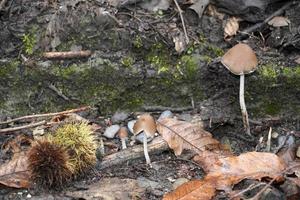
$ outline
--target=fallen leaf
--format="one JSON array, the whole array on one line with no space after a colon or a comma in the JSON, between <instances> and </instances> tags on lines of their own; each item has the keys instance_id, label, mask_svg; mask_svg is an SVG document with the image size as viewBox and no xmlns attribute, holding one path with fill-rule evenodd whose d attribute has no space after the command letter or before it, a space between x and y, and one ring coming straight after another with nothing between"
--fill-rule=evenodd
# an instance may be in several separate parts
<instances>
[{"instance_id":1,"label":"fallen leaf","mask_svg":"<svg viewBox=\"0 0 300 200\"><path fill-rule=\"evenodd\" d=\"M233 185L239 182L244 179L260 179L264 177L268 177L277 180L281 180L283 177L283 171L285 170L286 166L283 160L276 155L271 153L257 152L248 152L250 153L245 153L238 156L222 157L220 155L218 159L216 154L202 154L194 159L197 162L201 164L207 162L205 170L208 172L207 176L202 180L193 181L185 183L172 192L165 195L163 199L167 200L180 199L184 199L188 200L193 199L210 200L214 195L216 190L223 190L227 191L232 188ZM213 155L214 159L213 160L207 155Z\"/></svg>"},{"instance_id":2,"label":"fallen leaf","mask_svg":"<svg viewBox=\"0 0 300 200\"><path fill-rule=\"evenodd\" d=\"M31 185L29 180L30 176L30 172L28 170L28 164L27 157L24 152L18 152L20 153L15 153L13 157L9 162L5 163L0 166L0 184L2 184L9 187L18 188L27 188Z\"/></svg>"},{"instance_id":3,"label":"fallen leaf","mask_svg":"<svg viewBox=\"0 0 300 200\"><path fill-rule=\"evenodd\" d=\"M157 128L158 132L162 135L163 139L167 142L170 148L174 150L175 155L180 155L184 149L194 150L199 153L199 152L203 151L212 145L219 147L220 143L217 140L213 139L211 134L203 129L198 125L183 121L181 121L171 118L165 118L157 122Z\"/></svg>"},{"instance_id":4,"label":"fallen leaf","mask_svg":"<svg viewBox=\"0 0 300 200\"><path fill-rule=\"evenodd\" d=\"M276 16L274 17L269 21L268 22L269 25L275 27L279 27L288 26L290 24L290 20L288 18L281 16Z\"/></svg>"},{"instance_id":5,"label":"fallen leaf","mask_svg":"<svg viewBox=\"0 0 300 200\"><path fill-rule=\"evenodd\" d=\"M207 14L207 15L215 17L219 19L219 20L223 20L225 15L225 14L219 12L215 6L211 4L210 3L207 7L206 12L205 10L205 14Z\"/></svg>"},{"instance_id":6,"label":"fallen leaf","mask_svg":"<svg viewBox=\"0 0 300 200\"><path fill-rule=\"evenodd\" d=\"M209 0L196 0L192 3L194 4L192 5L188 8L194 10L197 14L199 18L201 18L203 14L204 11L209 3Z\"/></svg>"},{"instance_id":7,"label":"fallen leaf","mask_svg":"<svg viewBox=\"0 0 300 200\"><path fill-rule=\"evenodd\" d=\"M187 45L185 41L185 37L184 34L180 33L182 34L180 34L177 36L173 37L173 41L175 45L175 48L176 52L180 54L181 53L186 50Z\"/></svg>"},{"instance_id":8,"label":"fallen leaf","mask_svg":"<svg viewBox=\"0 0 300 200\"><path fill-rule=\"evenodd\" d=\"M215 194L216 190L214 186L214 184L208 184L207 181L203 180L194 180L183 184L177 188L177 189L172 192L165 195L163 199L166 200L179 200L177 199L184 200L204 200L211 199Z\"/></svg>"},{"instance_id":9,"label":"fallen leaf","mask_svg":"<svg viewBox=\"0 0 300 200\"><path fill-rule=\"evenodd\" d=\"M239 30L239 19L235 17L231 17L227 20L226 20L224 28L224 39L228 41L229 40L233 37L232 36L236 35L238 30Z\"/></svg>"}]
</instances>

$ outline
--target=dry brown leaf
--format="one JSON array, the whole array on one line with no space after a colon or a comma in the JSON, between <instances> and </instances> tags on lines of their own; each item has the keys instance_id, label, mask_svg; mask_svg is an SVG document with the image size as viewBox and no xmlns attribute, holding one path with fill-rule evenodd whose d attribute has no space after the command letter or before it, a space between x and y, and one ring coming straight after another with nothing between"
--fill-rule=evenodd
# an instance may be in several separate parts
<instances>
[{"instance_id":1,"label":"dry brown leaf","mask_svg":"<svg viewBox=\"0 0 300 200\"><path fill-rule=\"evenodd\" d=\"M281 16L276 16L274 17L269 21L268 22L269 25L275 27L279 27L288 26L290 24L290 20L288 18Z\"/></svg>"},{"instance_id":2,"label":"dry brown leaf","mask_svg":"<svg viewBox=\"0 0 300 200\"><path fill-rule=\"evenodd\" d=\"M170 148L174 150L175 155L180 155L184 149L194 150L198 153L205 150L209 146L213 145L213 146L217 145L219 147L220 143L217 140L213 139L211 134L203 129L199 126L191 123L170 118L165 118L158 122L157 129L164 139L168 144Z\"/></svg>"},{"instance_id":3,"label":"dry brown leaf","mask_svg":"<svg viewBox=\"0 0 300 200\"><path fill-rule=\"evenodd\" d=\"M163 199L164 200L179 200L177 199L184 200L204 200L211 199L215 194L216 189L215 188L213 182L209 183L207 181L203 180L194 180L183 184L177 188L177 189L172 192L165 195Z\"/></svg>"},{"instance_id":4,"label":"dry brown leaf","mask_svg":"<svg viewBox=\"0 0 300 200\"><path fill-rule=\"evenodd\" d=\"M205 14L207 14L207 15L215 17L221 20L223 20L225 15L224 14L219 12L215 6L211 4L209 4L206 9Z\"/></svg>"},{"instance_id":5,"label":"dry brown leaf","mask_svg":"<svg viewBox=\"0 0 300 200\"><path fill-rule=\"evenodd\" d=\"M5 163L0 166L0 184L7 185L5 186L16 188L28 188L30 185L29 179L30 177L30 173L28 170L28 164L27 157L24 152L18 152L20 153L15 153L13 157L9 162Z\"/></svg>"},{"instance_id":6,"label":"dry brown leaf","mask_svg":"<svg viewBox=\"0 0 300 200\"><path fill-rule=\"evenodd\" d=\"M204 11L209 3L209 0L194 0L193 3L193 5L192 5L188 8L194 10L197 14L199 18L201 18L203 14Z\"/></svg>"},{"instance_id":7,"label":"dry brown leaf","mask_svg":"<svg viewBox=\"0 0 300 200\"><path fill-rule=\"evenodd\" d=\"M239 19L235 17L231 17L225 22L224 33L224 38L225 40L229 40L233 37L232 36L236 35L238 30L239 30Z\"/></svg>"},{"instance_id":8,"label":"dry brown leaf","mask_svg":"<svg viewBox=\"0 0 300 200\"><path fill-rule=\"evenodd\" d=\"M174 199L187 199L185 200L197 199L210 200L214 195L216 190L226 190L231 188L235 184L246 178L251 179L260 179L264 177L268 177L273 178L276 180L280 180L282 177L282 172L285 170L286 166L283 160L276 155L271 153L255 152L251 152L243 154L239 156L222 157L220 156L218 160L215 154L213 157L213 160L211 160L210 154L203 154L195 158L196 162L203 163L207 162L206 167L210 167L205 169L208 173L204 180L200 181L187 182L179 187L174 191L165 195L164 198L165 200Z\"/></svg>"}]
</instances>

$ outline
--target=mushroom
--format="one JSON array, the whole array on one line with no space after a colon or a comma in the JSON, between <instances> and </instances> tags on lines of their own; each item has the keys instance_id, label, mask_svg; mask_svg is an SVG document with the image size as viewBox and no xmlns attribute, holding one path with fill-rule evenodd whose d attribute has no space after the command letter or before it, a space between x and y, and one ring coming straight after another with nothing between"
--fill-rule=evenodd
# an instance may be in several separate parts
<instances>
[{"instance_id":1,"label":"mushroom","mask_svg":"<svg viewBox=\"0 0 300 200\"><path fill-rule=\"evenodd\" d=\"M126 149L127 148L126 143L127 138L128 140L128 132L126 128L125 127L121 127L118 133L119 138L121 139L122 149Z\"/></svg>"},{"instance_id":2,"label":"mushroom","mask_svg":"<svg viewBox=\"0 0 300 200\"><path fill-rule=\"evenodd\" d=\"M134 131L133 133L135 136L139 134L144 131L144 136L143 141L145 160L146 158L146 163L150 165L151 161L148 153L147 144L147 137L149 137L154 136L154 135L156 131L156 124L154 118L149 114L144 114L140 116L137 121L134 125L133 130Z\"/></svg>"},{"instance_id":3,"label":"mushroom","mask_svg":"<svg viewBox=\"0 0 300 200\"><path fill-rule=\"evenodd\" d=\"M244 96L244 80L245 74L249 74L256 70L257 65L258 63L257 58L254 51L247 44L243 44L241 43L236 45L227 51L224 55L221 60L221 63L231 72L236 75L240 75L240 92L239 96L243 122L245 130L248 135L251 135L250 130L248 115L246 108Z\"/></svg>"}]
</instances>

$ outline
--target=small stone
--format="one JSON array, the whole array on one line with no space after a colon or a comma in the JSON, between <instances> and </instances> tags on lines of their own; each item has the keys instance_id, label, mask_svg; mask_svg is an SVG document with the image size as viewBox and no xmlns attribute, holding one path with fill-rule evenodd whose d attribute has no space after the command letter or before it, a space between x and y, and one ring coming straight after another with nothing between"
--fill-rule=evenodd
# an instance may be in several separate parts
<instances>
[{"instance_id":1,"label":"small stone","mask_svg":"<svg viewBox=\"0 0 300 200\"><path fill-rule=\"evenodd\" d=\"M158 119L158 121L163 119L164 118L171 118L175 115L169 110L165 110L167 111L163 111Z\"/></svg>"},{"instance_id":2,"label":"small stone","mask_svg":"<svg viewBox=\"0 0 300 200\"><path fill-rule=\"evenodd\" d=\"M118 111L115 113L114 114L111 119L112 123L118 123L122 122L128 118L129 114L129 113L122 111Z\"/></svg>"},{"instance_id":3,"label":"small stone","mask_svg":"<svg viewBox=\"0 0 300 200\"><path fill-rule=\"evenodd\" d=\"M300 146L298 146L296 154L297 157L300 158Z\"/></svg>"},{"instance_id":4,"label":"small stone","mask_svg":"<svg viewBox=\"0 0 300 200\"><path fill-rule=\"evenodd\" d=\"M274 139L278 138L279 135L278 132L272 132L271 138L272 137Z\"/></svg>"},{"instance_id":5,"label":"small stone","mask_svg":"<svg viewBox=\"0 0 300 200\"><path fill-rule=\"evenodd\" d=\"M283 136L279 136L277 142L278 142L278 146L283 146L286 140L286 136L282 135Z\"/></svg>"},{"instance_id":6,"label":"small stone","mask_svg":"<svg viewBox=\"0 0 300 200\"><path fill-rule=\"evenodd\" d=\"M162 197L164 194L164 192L160 190L156 189L154 190L153 191L152 189L151 194L157 197Z\"/></svg>"},{"instance_id":7,"label":"small stone","mask_svg":"<svg viewBox=\"0 0 300 200\"><path fill-rule=\"evenodd\" d=\"M189 180L185 178L178 178L178 180L177 178L173 184L173 190L174 190L178 187L184 183L188 182Z\"/></svg>"},{"instance_id":8,"label":"small stone","mask_svg":"<svg viewBox=\"0 0 300 200\"><path fill-rule=\"evenodd\" d=\"M132 120L128 122L127 126L129 131L133 134L133 127L136 122L136 120Z\"/></svg>"},{"instance_id":9,"label":"small stone","mask_svg":"<svg viewBox=\"0 0 300 200\"><path fill-rule=\"evenodd\" d=\"M31 198L33 196L30 194L31 193L27 194L26 198Z\"/></svg>"},{"instance_id":10,"label":"small stone","mask_svg":"<svg viewBox=\"0 0 300 200\"><path fill-rule=\"evenodd\" d=\"M119 131L120 127L119 125L113 125L108 127L107 127L103 135L107 138L111 138L110 139L114 138L118 131Z\"/></svg>"},{"instance_id":11,"label":"small stone","mask_svg":"<svg viewBox=\"0 0 300 200\"><path fill-rule=\"evenodd\" d=\"M286 143L289 147L294 145L295 143L295 137L293 135L289 135L286 141Z\"/></svg>"},{"instance_id":12,"label":"small stone","mask_svg":"<svg viewBox=\"0 0 300 200\"><path fill-rule=\"evenodd\" d=\"M144 135L145 134L144 131L142 132L137 135L136 134L135 140L139 143L143 143ZM154 138L154 136L150 137L152 136L148 137L147 136L147 141L148 143L152 141Z\"/></svg>"}]
</instances>

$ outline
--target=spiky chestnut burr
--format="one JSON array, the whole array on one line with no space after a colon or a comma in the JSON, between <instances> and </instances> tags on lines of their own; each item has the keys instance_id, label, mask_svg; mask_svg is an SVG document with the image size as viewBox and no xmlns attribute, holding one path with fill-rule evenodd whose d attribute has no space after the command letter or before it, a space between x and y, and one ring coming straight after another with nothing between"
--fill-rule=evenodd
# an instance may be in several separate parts
<instances>
[{"instance_id":1,"label":"spiky chestnut burr","mask_svg":"<svg viewBox=\"0 0 300 200\"><path fill-rule=\"evenodd\" d=\"M66 150L61 146L55 143L49 139L40 139L42 140L35 141L32 145L28 152L28 158L29 168L31 172L31 178L33 183L37 184L37 186L49 189L60 189L65 183L67 181L72 177L73 169L72 165L69 161L69 156Z\"/></svg>"}]
</instances>

